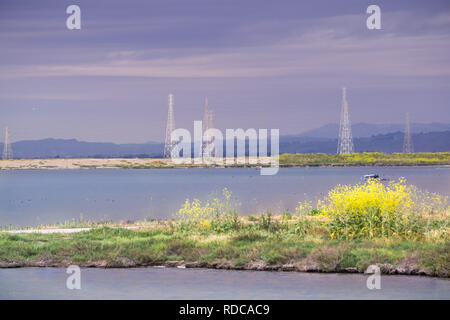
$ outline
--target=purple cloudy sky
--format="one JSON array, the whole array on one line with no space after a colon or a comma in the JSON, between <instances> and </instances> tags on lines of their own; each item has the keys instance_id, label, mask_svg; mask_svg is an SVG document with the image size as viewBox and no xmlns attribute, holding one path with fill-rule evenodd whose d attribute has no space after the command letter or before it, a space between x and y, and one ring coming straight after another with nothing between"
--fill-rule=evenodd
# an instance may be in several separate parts
<instances>
[{"instance_id":1,"label":"purple cloudy sky","mask_svg":"<svg viewBox=\"0 0 450 320\"><path fill-rule=\"evenodd\" d=\"M342 85L347 87L352 122L404 123L405 112L409 111L413 122L450 122L450 1L417 1L305 1L163 0L159 1L103 0L78 1L74 0L0 0L0 127L9 126L14 140L48 138L74 138L87 141L139 142L164 140L168 93L174 93L176 126L192 129L192 121L202 119L203 102L206 95L215 113L215 125L219 128L279 128L281 135L299 133L339 119ZM368 4L378 4L382 11L382 30L366 30L366 10ZM81 6L82 30L67 30L65 9L71 3Z\"/></svg>"}]
</instances>

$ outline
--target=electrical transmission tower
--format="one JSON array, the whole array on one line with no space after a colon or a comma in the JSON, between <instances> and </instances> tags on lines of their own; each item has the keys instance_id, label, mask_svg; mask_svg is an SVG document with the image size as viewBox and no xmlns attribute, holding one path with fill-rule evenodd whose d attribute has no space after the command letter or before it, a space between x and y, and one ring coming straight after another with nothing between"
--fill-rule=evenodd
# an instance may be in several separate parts
<instances>
[{"instance_id":1,"label":"electrical transmission tower","mask_svg":"<svg viewBox=\"0 0 450 320\"><path fill-rule=\"evenodd\" d=\"M411 135L410 124L410 117L409 113L406 113L406 122L404 139L403 148L403 153L412 153L414 152L413 147Z\"/></svg>"},{"instance_id":2,"label":"electrical transmission tower","mask_svg":"<svg viewBox=\"0 0 450 320\"><path fill-rule=\"evenodd\" d=\"M166 134L164 152L164 157L167 158L171 157L171 153L174 146L174 143L172 143L171 138L171 134L175 127L173 111L173 94L169 94L168 102L169 102L168 116L166 130Z\"/></svg>"},{"instance_id":3,"label":"electrical transmission tower","mask_svg":"<svg viewBox=\"0 0 450 320\"><path fill-rule=\"evenodd\" d=\"M342 89L343 98L342 96L342 108L340 122L339 136L337 152L339 154L350 154L354 152L354 147L351 129L351 125L349 117L348 105L346 97L346 89L344 86Z\"/></svg>"},{"instance_id":4,"label":"electrical transmission tower","mask_svg":"<svg viewBox=\"0 0 450 320\"><path fill-rule=\"evenodd\" d=\"M210 134L206 133L205 135L205 132L209 129L213 128L213 110L210 110L209 107L208 99L206 96L205 103L205 108L203 120L203 133L204 135L203 140L203 144L202 148L203 152L203 157L209 158L214 156L214 147L213 138Z\"/></svg>"},{"instance_id":5,"label":"electrical transmission tower","mask_svg":"<svg viewBox=\"0 0 450 320\"><path fill-rule=\"evenodd\" d=\"M9 129L7 126L5 129L5 137L3 155L3 160L8 160L13 158L13 155L10 140L9 133Z\"/></svg>"}]
</instances>

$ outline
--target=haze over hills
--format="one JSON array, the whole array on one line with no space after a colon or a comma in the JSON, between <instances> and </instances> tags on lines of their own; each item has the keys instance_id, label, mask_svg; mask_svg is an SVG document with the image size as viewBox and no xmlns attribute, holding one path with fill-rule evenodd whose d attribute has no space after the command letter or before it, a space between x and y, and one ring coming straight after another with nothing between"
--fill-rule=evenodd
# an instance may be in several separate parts
<instances>
[{"instance_id":1,"label":"haze over hills","mask_svg":"<svg viewBox=\"0 0 450 320\"><path fill-rule=\"evenodd\" d=\"M366 138L354 138L354 142L355 152L382 152L387 153L402 152L403 146L404 133L399 132L382 134ZM306 141L301 136L297 139L291 138L287 141L280 137L280 153L326 153L331 154L336 153L338 139L330 139L318 138L315 140ZM433 132L413 134L412 138L415 152L446 152L450 151L450 131L445 131L441 132Z\"/></svg>"},{"instance_id":2,"label":"haze over hills","mask_svg":"<svg viewBox=\"0 0 450 320\"><path fill-rule=\"evenodd\" d=\"M159 143L129 144L120 144L100 142L85 142L74 139L56 139L51 138L39 140L25 140L12 143L13 154L14 158L52 158L56 157L67 158L72 157L76 158L81 157L96 157L100 158L111 157L160 157L163 149L163 144ZM3 143L0 146L3 151Z\"/></svg>"},{"instance_id":3,"label":"haze over hills","mask_svg":"<svg viewBox=\"0 0 450 320\"><path fill-rule=\"evenodd\" d=\"M100 158L113 157L162 157L164 144L155 142L139 144L119 144L103 142L85 142L74 139L55 139L51 138L40 140L25 140L12 143L14 158L50 158L59 157L63 158L94 157ZM298 135L280 136L280 153L336 153L338 124L330 124ZM360 123L353 125L355 152L381 152L390 153L402 151L404 133L400 131L366 136L371 132L382 132L402 126L400 125L378 125ZM414 152L445 152L450 151L450 124L434 123L430 124L412 124ZM3 150L3 143L0 143L0 151ZM337 132L332 135L333 129Z\"/></svg>"},{"instance_id":4,"label":"haze over hills","mask_svg":"<svg viewBox=\"0 0 450 320\"><path fill-rule=\"evenodd\" d=\"M360 122L362 123L358 123L352 124L352 133L354 138L370 137L374 135L385 134L396 132L404 132L405 128L405 124L373 124ZM335 139L338 135L339 129L339 123L330 123L315 129L303 132L297 135L292 135L292 137L309 137ZM411 133L424 133L431 132L450 131L450 123L436 123L411 123Z\"/></svg>"}]
</instances>

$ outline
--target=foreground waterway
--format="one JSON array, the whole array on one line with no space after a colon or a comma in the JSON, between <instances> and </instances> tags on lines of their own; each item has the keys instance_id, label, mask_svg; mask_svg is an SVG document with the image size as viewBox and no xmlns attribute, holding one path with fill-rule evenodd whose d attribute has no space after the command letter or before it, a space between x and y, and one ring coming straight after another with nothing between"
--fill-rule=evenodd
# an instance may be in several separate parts
<instances>
[{"instance_id":1,"label":"foreground waterway","mask_svg":"<svg viewBox=\"0 0 450 320\"><path fill-rule=\"evenodd\" d=\"M251 271L207 270L209 269L180 269L147 267L149 268L111 269L81 268L81 290L69 290L66 286L67 273L65 268L36 268L0 269L0 299L390 299L450 299L450 280L416 276L381 276L381 289L368 290L366 283L368 275L356 274L333 274Z\"/></svg>"}]
</instances>

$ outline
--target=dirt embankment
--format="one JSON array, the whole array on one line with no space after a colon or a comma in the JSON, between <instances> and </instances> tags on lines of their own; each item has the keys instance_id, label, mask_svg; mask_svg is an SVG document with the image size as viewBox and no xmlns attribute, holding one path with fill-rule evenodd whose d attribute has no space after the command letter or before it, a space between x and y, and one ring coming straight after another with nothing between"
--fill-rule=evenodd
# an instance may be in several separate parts
<instances>
[{"instance_id":1,"label":"dirt embankment","mask_svg":"<svg viewBox=\"0 0 450 320\"><path fill-rule=\"evenodd\" d=\"M233 263L225 261L203 262L167 261L163 262L141 263L137 262L125 257L121 257L113 261L108 261L104 260L86 263L76 263L69 261L58 262L41 260L40 261L20 262L22 263L0 261L0 268L39 267L66 267L75 264L81 267L94 268L123 268L146 267L190 268L202 268L232 270L265 271L300 272L345 273L368 273L367 270L359 270L355 267L342 268L338 265L325 267L310 259L306 259L300 262L283 264L268 264L262 261L253 263L246 265L234 265ZM418 275L425 276L446 277L446 276L423 268L418 265L416 261L410 260L405 260L400 262L397 266L387 263L376 263L375 265L379 267L382 274L391 275Z\"/></svg>"}]
</instances>

